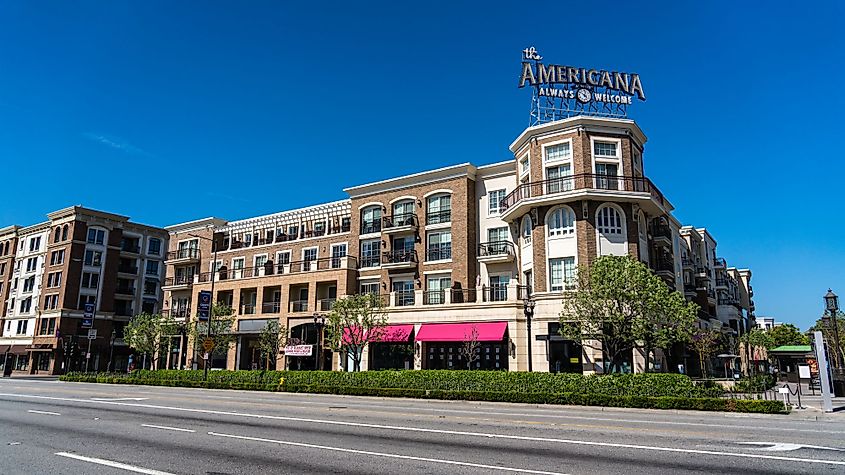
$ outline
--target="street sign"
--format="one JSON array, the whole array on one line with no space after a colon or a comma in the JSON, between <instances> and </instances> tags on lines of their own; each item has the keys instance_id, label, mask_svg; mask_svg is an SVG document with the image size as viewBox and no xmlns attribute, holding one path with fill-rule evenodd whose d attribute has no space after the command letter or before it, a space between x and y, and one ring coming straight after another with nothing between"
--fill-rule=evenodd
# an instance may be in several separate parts
<instances>
[{"instance_id":1,"label":"street sign","mask_svg":"<svg viewBox=\"0 0 845 475\"><path fill-rule=\"evenodd\" d=\"M208 360L209 358L209 353L205 352L207 353L204 353L203 358L204 360Z\"/></svg>"},{"instance_id":2,"label":"street sign","mask_svg":"<svg viewBox=\"0 0 845 475\"><path fill-rule=\"evenodd\" d=\"M203 342L203 349L207 352L209 352L214 348L215 344L214 340L211 338L205 338Z\"/></svg>"},{"instance_id":3,"label":"street sign","mask_svg":"<svg viewBox=\"0 0 845 475\"><path fill-rule=\"evenodd\" d=\"M201 291L199 294L198 317L198 321L208 321L210 313L212 296L210 291Z\"/></svg>"},{"instance_id":4,"label":"street sign","mask_svg":"<svg viewBox=\"0 0 845 475\"><path fill-rule=\"evenodd\" d=\"M90 340L95 340L97 337L97 330L92 328L88 330L87 338Z\"/></svg>"},{"instance_id":5,"label":"street sign","mask_svg":"<svg viewBox=\"0 0 845 475\"><path fill-rule=\"evenodd\" d=\"M86 359L90 359L91 358L91 354L92 353L88 352L86 354Z\"/></svg>"},{"instance_id":6,"label":"street sign","mask_svg":"<svg viewBox=\"0 0 845 475\"><path fill-rule=\"evenodd\" d=\"M95 310L95 303L84 303L84 309L82 323L82 328L89 328L93 327L94 314Z\"/></svg>"}]
</instances>

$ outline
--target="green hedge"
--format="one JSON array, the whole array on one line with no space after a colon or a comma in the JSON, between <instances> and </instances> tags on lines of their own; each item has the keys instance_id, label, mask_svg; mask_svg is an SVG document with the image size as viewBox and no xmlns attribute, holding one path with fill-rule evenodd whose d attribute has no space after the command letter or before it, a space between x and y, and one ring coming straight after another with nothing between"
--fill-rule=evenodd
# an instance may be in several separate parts
<instances>
[{"instance_id":1,"label":"green hedge","mask_svg":"<svg viewBox=\"0 0 845 475\"><path fill-rule=\"evenodd\" d=\"M277 386L283 378L286 386L315 386L328 387L458 391L540 393L569 393L651 397L681 397L694 398L723 396L723 390L715 385L695 384L688 376L675 374L622 374L596 375L508 372L433 370L401 370L396 371L342 372L318 371L212 371L208 373L208 383L242 387ZM152 383L179 382L185 385L203 380L203 371L160 370L156 371L138 370L130 374L121 373L90 375L72 373L62 377L65 381L69 378L92 378L98 382L112 382L124 378L131 378L133 383L148 384Z\"/></svg>"},{"instance_id":2,"label":"green hedge","mask_svg":"<svg viewBox=\"0 0 845 475\"><path fill-rule=\"evenodd\" d=\"M713 388L694 386L687 376L662 374L610 375L557 375L540 373L440 371L395 371L354 373L281 371L212 371L205 383L201 371L139 370L132 373L71 373L60 377L64 381L69 381L226 389L236 389L409 398L554 404L639 408L770 413L788 412L783 403L777 401L725 399L712 396Z\"/></svg>"}]
</instances>

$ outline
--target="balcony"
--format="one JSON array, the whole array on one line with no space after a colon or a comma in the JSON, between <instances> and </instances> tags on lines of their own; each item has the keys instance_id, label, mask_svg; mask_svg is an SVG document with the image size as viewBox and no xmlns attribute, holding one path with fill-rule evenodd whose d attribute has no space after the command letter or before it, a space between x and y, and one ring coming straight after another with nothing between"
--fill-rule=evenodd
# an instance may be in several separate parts
<instances>
[{"instance_id":1,"label":"balcony","mask_svg":"<svg viewBox=\"0 0 845 475\"><path fill-rule=\"evenodd\" d=\"M374 256L365 256L361 258L359 265L359 269L379 267L381 264L381 258L379 254Z\"/></svg>"},{"instance_id":2,"label":"balcony","mask_svg":"<svg viewBox=\"0 0 845 475\"><path fill-rule=\"evenodd\" d=\"M688 294L693 296L697 294L697 289L695 284L685 283L684 286L684 294Z\"/></svg>"},{"instance_id":3,"label":"balcony","mask_svg":"<svg viewBox=\"0 0 845 475\"><path fill-rule=\"evenodd\" d=\"M696 276L694 280L695 280L695 286L697 290L705 290L708 288L708 284L710 279L707 277Z\"/></svg>"},{"instance_id":4,"label":"balcony","mask_svg":"<svg viewBox=\"0 0 845 475\"><path fill-rule=\"evenodd\" d=\"M401 250L399 251L387 251L383 253L382 267L391 269L406 268L413 268L417 266L418 262L417 254L415 250Z\"/></svg>"},{"instance_id":5,"label":"balcony","mask_svg":"<svg viewBox=\"0 0 845 475\"><path fill-rule=\"evenodd\" d=\"M173 277L169 277L165 278L162 289L167 290L172 290L188 288L192 286L194 279L194 275L190 274L186 275L180 275Z\"/></svg>"},{"instance_id":6,"label":"balcony","mask_svg":"<svg viewBox=\"0 0 845 475\"><path fill-rule=\"evenodd\" d=\"M717 268L725 268L726 266L726 261L724 258L718 257L714 259L714 267Z\"/></svg>"},{"instance_id":7,"label":"balcony","mask_svg":"<svg viewBox=\"0 0 845 475\"><path fill-rule=\"evenodd\" d=\"M222 269L218 271L217 282L231 280L279 275L295 274L305 272L329 270L342 270L355 269L357 264L357 259L353 256L343 256L341 257L328 257L310 260L296 261L275 265L266 264L258 266L236 269ZM198 282L203 283L210 282L211 276L211 272L205 272L198 275Z\"/></svg>"},{"instance_id":8,"label":"balcony","mask_svg":"<svg viewBox=\"0 0 845 475\"><path fill-rule=\"evenodd\" d=\"M360 235L372 234L381 232L381 224L382 224L381 220L375 220L371 221L362 221L360 228Z\"/></svg>"},{"instance_id":9,"label":"balcony","mask_svg":"<svg viewBox=\"0 0 845 475\"><path fill-rule=\"evenodd\" d=\"M662 244L667 246L671 248L672 244L672 231L670 226L663 224L653 225L652 234L653 241L657 244Z\"/></svg>"},{"instance_id":10,"label":"balcony","mask_svg":"<svg viewBox=\"0 0 845 475\"><path fill-rule=\"evenodd\" d=\"M323 312L330 312L336 301L336 298L327 298L318 300L318 306L317 304L318 311Z\"/></svg>"},{"instance_id":11,"label":"balcony","mask_svg":"<svg viewBox=\"0 0 845 475\"><path fill-rule=\"evenodd\" d=\"M400 307L403 306L413 306L415 303L415 292L412 290L394 291L394 306Z\"/></svg>"},{"instance_id":12,"label":"balcony","mask_svg":"<svg viewBox=\"0 0 845 475\"><path fill-rule=\"evenodd\" d=\"M290 312L294 313L301 312L308 312L308 300L294 300L290 302Z\"/></svg>"},{"instance_id":13,"label":"balcony","mask_svg":"<svg viewBox=\"0 0 845 475\"><path fill-rule=\"evenodd\" d=\"M507 289L508 291L507 285L495 285L489 287L485 285L482 289L482 297L484 302L492 302L507 301L508 294Z\"/></svg>"},{"instance_id":14,"label":"balcony","mask_svg":"<svg viewBox=\"0 0 845 475\"><path fill-rule=\"evenodd\" d=\"M723 278L717 278L716 281L716 287L719 288L727 289L729 285L729 279Z\"/></svg>"},{"instance_id":15,"label":"balcony","mask_svg":"<svg viewBox=\"0 0 845 475\"><path fill-rule=\"evenodd\" d=\"M278 301L273 301L271 302L264 302L262 305L262 313L268 314L276 314L280 313L281 307L280 308L281 303Z\"/></svg>"},{"instance_id":16,"label":"balcony","mask_svg":"<svg viewBox=\"0 0 845 475\"><path fill-rule=\"evenodd\" d=\"M694 260L687 258L682 258L682 266L686 269L692 269L696 268Z\"/></svg>"},{"instance_id":17,"label":"balcony","mask_svg":"<svg viewBox=\"0 0 845 475\"><path fill-rule=\"evenodd\" d=\"M171 251L167 252L166 257L167 263L186 262L198 262L200 258L200 250L197 248L188 248L184 249L180 249L175 251Z\"/></svg>"},{"instance_id":18,"label":"balcony","mask_svg":"<svg viewBox=\"0 0 845 475\"><path fill-rule=\"evenodd\" d=\"M140 254L140 246L136 243L123 243L121 246L121 252L125 253L136 254Z\"/></svg>"},{"instance_id":19,"label":"balcony","mask_svg":"<svg viewBox=\"0 0 845 475\"><path fill-rule=\"evenodd\" d=\"M449 260L452 258L452 251L451 244L445 246L433 247L426 250L426 262L432 261L436 261Z\"/></svg>"},{"instance_id":20,"label":"balcony","mask_svg":"<svg viewBox=\"0 0 845 475\"><path fill-rule=\"evenodd\" d=\"M697 277L708 278L708 280L710 275L710 271L709 267L706 267L698 266L695 271Z\"/></svg>"},{"instance_id":21,"label":"balcony","mask_svg":"<svg viewBox=\"0 0 845 475\"><path fill-rule=\"evenodd\" d=\"M668 274L674 277L675 270L674 265L674 261L667 259L663 258L659 258L654 260L653 267L655 272L659 275L664 274Z\"/></svg>"},{"instance_id":22,"label":"balcony","mask_svg":"<svg viewBox=\"0 0 845 475\"><path fill-rule=\"evenodd\" d=\"M382 217L382 232L389 234L393 233L412 232L417 230L419 226L418 217L412 213L403 213L405 214L390 215Z\"/></svg>"},{"instance_id":23,"label":"balcony","mask_svg":"<svg viewBox=\"0 0 845 475\"><path fill-rule=\"evenodd\" d=\"M426 213L426 225L433 225L447 223L451 223L451 209L432 212Z\"/></svg>"},{"instance_id":24,"label":"balcony","mask_svg":"<svg viewBox=\"0 0 845 475\"><path fill-rule=\"evenodd\" d=\"M429 290L423 292L423 305L440 305L446 303L446 291L442 289L440 290Z\"/></svg>"},{"instance_id":25,"label":"balcony","mask_svg":"<svg viewBox=\"0 0 845 475\"><path fill-rule=\"evenodd\" d=\"M185 319L191 316L190 312L190 308L178 308L174 310L161 310L161 314L164 316L170 316L175 319Z\"/></svg>"},{"instance_id":26,"label":"balcony","mask_svg":"<svg viewBox=\"0 0 845 475\"><path fill-rule=\"evenodd\" d=\"M555 202L563 198L570 197L574 199L589 197L594 194L599 197L616 196L638 202L644 205L651 203L657 204L649 211L662 213L669 209L670 205L663 195L649 179L644 177L614 176L598 174L579 174L553 179L521 184L501 201L501 213L502 219L509 220L523 215L531 208L547 202Z\"/></svg>"},{"instance_id":27,"label":"balcony","mask_svg":"<svg viewBox=\"0 0 845 475\"><path fill-rule=\"evenodd\" d=\"M515 252L513 243L506 241L494 241L490 242L483 242L478 245L477 260L488 264L513 262L515 254Z\"/></svg>"},{"instance_id":28,"label":"balcony","mask_svg":"<svg viewBox=\"0 0 845 475\"><path fill-rule=\"evenodd\" d=\"M134 296L135 292L135 291L134 287L123 286L119 286L115 289L114 293L118 295L131 296L129 297Z\"/></svg>"},{"instance_id":29,"label":"balcony","mask_svg":"<svg viewBox=\"0 0 845 475\"><path fill-rule=\"evenodd\" d=\"M138 274L138 267L136 266L124 265L119 265L118 268L118 273L128 274L133 275L133 276Z\"/></svg>"}]
</instances>

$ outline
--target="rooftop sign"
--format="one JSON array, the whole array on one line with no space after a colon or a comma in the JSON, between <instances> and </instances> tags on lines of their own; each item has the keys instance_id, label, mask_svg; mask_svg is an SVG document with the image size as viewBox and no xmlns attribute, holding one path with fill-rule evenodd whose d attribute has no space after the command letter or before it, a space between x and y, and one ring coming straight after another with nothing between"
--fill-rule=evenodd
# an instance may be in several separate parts
<instances>
[{"instance_id":1,"label":"rooftop sign","mask_svg":"<svg viewBox=\"0 0 845 475\"><path fill-rule=\"evenodd\" d=\"M531 125L557 120L577 115L588 115L606 117L627 117L627 107L633 103L634 97L645 102L646 97L638 74L541 63L542 57L533 46L522 51L522 68L518 87L533 86L532 99Z\"/></svg>"}]
</instances>

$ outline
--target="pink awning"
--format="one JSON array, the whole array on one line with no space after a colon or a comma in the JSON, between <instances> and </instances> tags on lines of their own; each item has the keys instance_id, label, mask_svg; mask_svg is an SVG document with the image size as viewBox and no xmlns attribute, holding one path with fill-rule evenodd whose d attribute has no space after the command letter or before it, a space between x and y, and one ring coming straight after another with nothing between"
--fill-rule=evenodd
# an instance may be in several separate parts
<instances>
[{"instance_id":1,"label":"pink awning","mask_svg":"<svg viewBox=\"0 0 845 475\"><path fill-rule=\"evenodd\" d=\"M408 342L414 329L414 325L411 324L407 325L388 325L378 330L380 337L374 340L374 341L391 343ZM357 330L357 326L356 328L345 328L343 338L344 342L349 342L355 339L351 334Z\"/></svg>"},{"instance_id":2,"label":"pink awning","mask_svg":"<svg viewBox=\"0 0 845 475\"><path fill-rule=\"evenodd\" d=\"M416 337L416 341L451 342L461 342L473 339L473 328L478 332L477 341L501 341L507 329L507 322L477 322L475 323L453 323L431 324L423 324L420 329Z\"/></svg>"}]
</instances>

